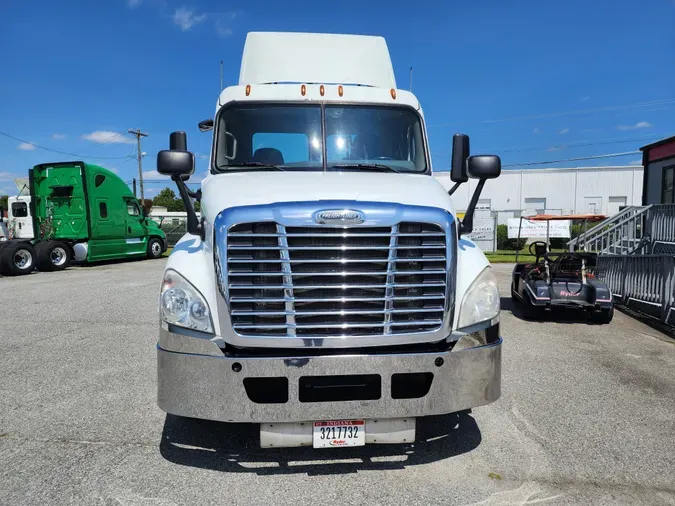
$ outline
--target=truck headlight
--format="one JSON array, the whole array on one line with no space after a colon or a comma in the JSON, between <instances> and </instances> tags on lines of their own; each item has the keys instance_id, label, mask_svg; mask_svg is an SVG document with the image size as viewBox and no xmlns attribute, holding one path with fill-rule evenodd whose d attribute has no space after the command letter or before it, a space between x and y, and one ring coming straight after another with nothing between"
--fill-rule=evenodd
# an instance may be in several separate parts
<instances>
[{"instance_id":1,"label":"truck headlight","mask_svg":"<svg viewBox=\"0 0 675 506\"><path fill-rule=\"evenodd\" d=\"M209 308L204 298L193 285L174 270L169 269L165 273L162 283L160 295L160 311L162 319L167 323L204 332L214 333Z\"/></svg>"},{"instance_id":2,"label":"truck headlight","mask_svg":"<svg viewBox=\"0 0 675 506\"><path fill-rule=\"evenodd\" d=\"M458 324L458 328L465 328L494 318L498 316L500 312L500 296L496 278L491 267L487 266L479 275L471 285L465 294L460 309Z\"/></svg>"}]
</instances>

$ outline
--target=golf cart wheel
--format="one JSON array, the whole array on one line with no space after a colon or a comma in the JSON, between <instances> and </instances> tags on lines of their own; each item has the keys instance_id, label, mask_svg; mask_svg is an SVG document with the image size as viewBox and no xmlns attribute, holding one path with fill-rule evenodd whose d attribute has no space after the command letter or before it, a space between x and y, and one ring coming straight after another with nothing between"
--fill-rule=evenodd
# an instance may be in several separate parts
<instances>
[{"instance_id":1,"label":"golf cart wheel","mask_svg":"<svg viewBox=\"0 0 675 506\"><path fill-rule=\"evenodd\" d=\"M610 309L606 309L595 312L592 316L593 321L600 324L607 324L611 322L613 318L614 314L614 309L612 306Z\"/></svg>"},{"instance_id":2,"label":"golf cart wheel","mask_svg":"<svg viewBox=\"0 0 675 506\"><path fill-rule=\"evenodd\" d=\"M34 269L36 256L35 251L31 243L20 241L12 241L3 248L0 258L0 272L5 275L14 276L25 275L31 273Z\"/></svg>"},{"instance_id":3,"label":"golf cart wheel","mask_svg":"<svg viewBox=\"0 0 675 506\"><path fill-rule=\"evenodd\" d=\"M162 242L159 238L154 237L149 240L148 245L147 254L148 258L155 259L159 258L163 255L164 250Z\"/></svg>"},{"instance_id":4,"label":"golf cart wheel","mask_svg":"<svg viewBox=\"0 0 675 506\"><path fill-rule=\"evenodd\" d=\"M58 271L66 269L70 264L72 260L72 251L68 245L60 241L46 241L37 244L36 248L37 260L37 266L40 271L48 272L49 271Z\"/></svg>"}]
</instances>

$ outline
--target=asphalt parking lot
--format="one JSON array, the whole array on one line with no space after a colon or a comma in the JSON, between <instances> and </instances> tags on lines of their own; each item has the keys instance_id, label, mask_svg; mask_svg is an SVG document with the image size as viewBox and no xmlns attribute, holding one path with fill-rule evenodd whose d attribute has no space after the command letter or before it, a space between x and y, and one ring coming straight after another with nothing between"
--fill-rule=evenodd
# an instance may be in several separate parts
<instances>
[{"instance_id":1,"label":"asphalt parking lot","mask_svg":"<svg viewBox=\"0 0 675 506\"><path fill-rule=\"evenodd\" d=\"M502 331L505 341L503 360L503 395L495 404L473 410L471 415L439 417L418 422L418 440L414 445L316 451L309 449L260 450L257 446L257 427L182 420L167 416L156 407L155 354L158 320L157 291L164 260L75 268L59 273L36 273L23 278L1 278L0 373L0 503L10 505L37 504L152 505L255 504L519 504L675 504L675 341L619 312L606 327L570 321L527 322L513 315L509 297L510 265L496 265L503 296Z\"/></svg>"}]
</instances>

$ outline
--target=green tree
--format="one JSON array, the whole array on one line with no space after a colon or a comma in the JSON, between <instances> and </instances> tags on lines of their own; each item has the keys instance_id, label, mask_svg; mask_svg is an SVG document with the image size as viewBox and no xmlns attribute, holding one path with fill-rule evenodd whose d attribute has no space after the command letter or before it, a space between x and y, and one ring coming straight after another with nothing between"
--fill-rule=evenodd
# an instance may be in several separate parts
<instances>
[{"instance_id":1,"label":"green tree","mask_svg":"<svg viewBox=\"0 0 675 506\"><path fill-rule=\"evenodd\" d=\"M8 196L0 196L0 208L7 210L8 208Z\"/></svg>"}]
</instances>

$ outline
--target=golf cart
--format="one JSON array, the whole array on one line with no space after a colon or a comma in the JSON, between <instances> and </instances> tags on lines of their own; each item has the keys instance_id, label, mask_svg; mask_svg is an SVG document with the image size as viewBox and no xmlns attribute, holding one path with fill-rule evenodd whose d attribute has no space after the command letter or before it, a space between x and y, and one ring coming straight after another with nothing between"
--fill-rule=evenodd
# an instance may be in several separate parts
<instances>
[{"instance_id":1,"label":"golf cart","mask_svg":"<svg viewBox=\"0 0 675 506\"><path fill-rule=\"evenodd\" d=\"M547 241L535 241L529 245L529 253L536 258L533 263L517 263L513 270L511 292L514 303L520 304L526 317L535 319L543 316L546 311L556 308L581 310L590 313L593 320L598 323L608 323L612 320L614 311L611 291L606 284L596 279L597 271L597 257L595 253L577 251L561 252L549 252L549 241L547 225ZM533 221L573 220L600 221L605 217L596 215L537 215L526 219Z\"/></svg>"}]
</instances>

